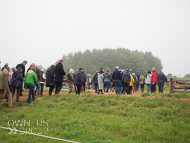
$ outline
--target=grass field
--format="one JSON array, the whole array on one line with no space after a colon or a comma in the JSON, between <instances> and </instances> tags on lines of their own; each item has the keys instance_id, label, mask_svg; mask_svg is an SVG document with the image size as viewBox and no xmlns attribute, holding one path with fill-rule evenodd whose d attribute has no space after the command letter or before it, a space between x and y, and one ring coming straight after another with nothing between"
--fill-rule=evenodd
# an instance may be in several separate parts
<instances>
[{"instance_id":1,"label":"grass field","mask_svg":"<svg viewBox=\"0 0 190 143\"><path fill-rule=\"evenodd\" d=\"M169 142L173 143L176 142L190 142L190 102L176 99L176 97L190 99L189 94L153 94L149 97L142 98L138 97L110 96L95 96L91 94L85 94L81 96L63 93L65 95L54 95L50 97L48 96L42 97L42 100L36 100L29 104L24 101L16 104L16 109L6 109L7 103L4 102L2 110L0 110L1 115L0 118L0 126L15 128L19 130L28 131L30 127L30 132L41 133L44 135L85 143L90 142L88 143L122 142L150 142L154 143ZM14 134L9 134L9 130L0 129L0 142L10 143L28 143L45 142L49 143L56 142L62 142L57 140L48 139L31 135L18 133ZM21 122L26 121L25 126L17 124L19 119ZM44 121L39 125L35 123L42 120Z\"/></svg>"}]
</instances>

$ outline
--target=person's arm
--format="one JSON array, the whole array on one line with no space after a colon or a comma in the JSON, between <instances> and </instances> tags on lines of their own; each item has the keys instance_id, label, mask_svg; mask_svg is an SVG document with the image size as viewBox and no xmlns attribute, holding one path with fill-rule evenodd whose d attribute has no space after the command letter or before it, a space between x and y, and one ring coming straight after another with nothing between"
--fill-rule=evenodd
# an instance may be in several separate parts
<instances>
[{"instance_id":1,"label":"person's arm","mask_svg":"<svg viewBox=\"0 0 190 143\"><path fill-rule=\"evenodd\" d=\"M61 72L63 76L67 74L65 72L62 65L60 69L61 69Z\"/></svg>"}]
</instances>

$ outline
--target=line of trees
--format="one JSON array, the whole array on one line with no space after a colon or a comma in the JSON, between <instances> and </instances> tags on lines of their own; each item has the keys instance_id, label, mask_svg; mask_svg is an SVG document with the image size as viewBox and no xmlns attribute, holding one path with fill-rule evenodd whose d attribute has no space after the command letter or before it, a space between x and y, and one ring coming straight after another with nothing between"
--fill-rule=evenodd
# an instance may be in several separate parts
<instances>
[{"instance_id":1,"label":"line of trees","mask_svg":"<svg viewBox=\"0 0 190 143\"><path fill-rule=\"evenodd\" d=\"M69 69L71 68L75 70L76 72L81 66L85 71L85 73L93 75L94 73L102 67L103 67L105 71L106 68L110 68L111 72L115 70L115 66L119 66L121 68L119 69L124 69L129 68L127 69L132 69L132 72L140 71L140 73L144 75L150 70L154 67L158 70L162 69L163 67L161 61L158 57L153 56L151 52L145 52L145 53L137 51L131 51L128 49L123 48L113 49L109 49L108 48L101 50L93 49L92 51L88 50L82 53L81 51L74 53L64 54L62 59L64 60L64 68L67 73L68 73ZM60 61L58 61L54 64L56 64Z\"/></svg>"}]
</instances>

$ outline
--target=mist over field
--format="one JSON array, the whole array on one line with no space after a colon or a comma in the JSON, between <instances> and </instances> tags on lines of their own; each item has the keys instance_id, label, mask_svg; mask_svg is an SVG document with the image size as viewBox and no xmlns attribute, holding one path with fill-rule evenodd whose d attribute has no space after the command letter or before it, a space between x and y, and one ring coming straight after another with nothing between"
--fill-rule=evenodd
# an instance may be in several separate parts
<instances>
[{"instance_id":1,"label":"mist over field","mask_svg":"<svg viewBox=\"0 0 190 143\"><path fill-rule=\"evenodd\" d=\"M114 0L98 0L94 1L84 0L72 0L74 1L58 0L54 1L50 0L31 1L19 0L2 0L0 3L0 44L1 54L0 59L1 63L0 67L4 66L4 63L8 62L10 67L15 67L16 65L24 60L28 60L27 69L31 63L41 65L46 68L60 59L71 52L83 52L87 50L93 51L93 49L102 50L108 48L116 49L119 48L124 48L133 51L137 50L143 52L151 52L152 55L160 59L165 74L171 73L174 75L181 77L190 72L189 66L190 40L190 0L169 0L165 1L139 0L122 0L118 1ZM111 57L115 58L119 55L112 55ZM102 63L108 59L102 59ZM116 66L117 62L112 65ZM130 64L131 63L127 63L126 66ZM120 68L126 68L125 66Z\"/></svg>"}]
</instances>

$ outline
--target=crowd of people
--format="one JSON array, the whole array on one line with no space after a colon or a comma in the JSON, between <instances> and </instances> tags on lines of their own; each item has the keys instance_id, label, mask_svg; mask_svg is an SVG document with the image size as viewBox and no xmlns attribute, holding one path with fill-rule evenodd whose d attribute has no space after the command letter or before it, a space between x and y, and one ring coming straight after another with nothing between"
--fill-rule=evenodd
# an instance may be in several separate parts
<instances>
[{"instance_id":1,"label":"crowd of people","mask_svg":"<svg viewBox=\"0 0 190 143\"><path fill-rule=\"evenodd\" d=\"M86 75L84 69L79 67L79 71L75 73L74 69L70 69L68 74L64 71L63 64L63 60L60 60L57 65L51 65L47 70L45 75L44 69L39 67L32 62L25 75L25 66L27 63L27 61L23 61L22 63L17 65L16 68L10 69L6 62L0 73L0 99L4 92L6 98L8 101L8 108L14 108L12 105L12 99L15 93L15 90L17 90L16 102L20 102L19 97L24 95L22 94L23 84L25 89L29 89L28 99L27 102L31 104L31 95L33 100L35 100L35 95L43 95L43 89L45 84L49 89L49 96L51 96L55 88L55 94L57 94L61 91L64 78L67 82L69 89L68 94L75 90L76 94L80 95L81 91L85 92L86 86L89 90L93 85L93 88L97 94L103 94L104 91L106 96L109 94L109 90L114 91L115 89L116 94L131 94L138 91L140 86L142 94L144 91L145 83L147 86L147 91L152 93L156 92L156 83L159 87L159 92L164 93L164 84L167 80L166 76L162 73L164 72L160 70L159 74L153 66L152 71L148 71L146 75L144 76L137 71L137 73L131 73L130 69L123 70L119 70L117 65L114 72L110 72L108 67L104 73L104 68L100 68L100 71L96 71L93 77L89 74Z\"/></svg>"}]
</instances>

